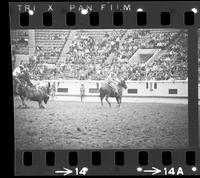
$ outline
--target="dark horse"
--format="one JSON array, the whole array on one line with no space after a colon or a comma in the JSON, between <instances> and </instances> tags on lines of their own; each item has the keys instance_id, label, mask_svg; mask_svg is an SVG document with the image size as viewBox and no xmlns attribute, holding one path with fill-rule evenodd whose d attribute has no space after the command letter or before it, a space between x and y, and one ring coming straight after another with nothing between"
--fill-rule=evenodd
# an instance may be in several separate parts
<instances>
[{"instance_id":1,"label":"dark horse","mask_svg":"<svg viewBox=\"0 0 200 178\"><path fill-rule=\"evenodd\" d=\"M112 87L108 84L107 83L103 84L100 88L100 96L102 106L103 104L103 100L104 96L109 105L109 107L111 107L111 103L108 100L109 97L115 97L118 104L120 106L122 99L122 92L123 88L126 89L127 89L127 86L125 81L127 80L124 79L122 80L117 84L118 94L115 92L114 91Z\"/></svg>"},{"instance_id":2,"label":"dark horse","mask_svg":"<svg viewBox=\"0 0 200 178\"><path fill-rule=\"evenodd\" d=\"M49 86L47 87L41 87L38 89L34 88L30 80L27 80L27 78L20 78L20 82L19 83L14 77L13 83L13 87L14 99L17 96L19 96L22 102L22 105L26 107L24 108L28 108L27 103L26 105L25 100L37 101L39 105L39 108L44 108L44 105L43 107L42 102L43 100L46 105L49 98ZM16 90L17 82L18 82L18 91Z\"/></svg>"},{"instance_id":3,"label":"dark horse","mask_svg":"<svg viewBox=\"0 0 200 178\"><path fill-rule=\"evenodd\" d=\"M25 91L26 87L24 86L28 86L33 87L33 85L30 80L29 78L31 77L29 76L28 72L23 72L23 74L21 74L21 75L17 77L13 77L13 98L15 101L16 96L19 96L22 102L22 105L26 106L27 108L27 106L24 101L25 99L26 93L26 89ZM17 91L17 87L18 85L18 89Z\"/></svg>"},{"instance_id":4,"label":"dark horse","mask_svg":"<svg viewBox=\"0 0 200 178\"><path fill-rule=\"evenodd\" d=\"M18 96L19 96L22 102L22 105L26 107L27 107L27 106L24 101L25 99L26 91L25 93L25 88L26 82L22 80L20 80L20 82L14 78L13 79L13 98L15 102L15 98ZM17 88L17 84L18 86L18 91Z\"/></svg>"}]
</instances>

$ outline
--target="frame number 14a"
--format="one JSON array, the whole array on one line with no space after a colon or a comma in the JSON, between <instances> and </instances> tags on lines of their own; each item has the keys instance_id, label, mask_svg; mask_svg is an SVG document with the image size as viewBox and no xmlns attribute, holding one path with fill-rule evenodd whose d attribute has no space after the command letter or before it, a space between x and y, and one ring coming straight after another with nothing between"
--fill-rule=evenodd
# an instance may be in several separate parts
<instances>
[{"instance_id":1,"label":"frame number 14a","mask_svg":"<svg viewBox=\"0 0 200 178\"><path fill-rule=\"evenodd\" d=\"M177 168L179 169L176 169L173 167L169 169L165 167L164 170L164 174L167 175L184 175L183 169L180 167Z\"/></svg>"},{"instance_id":2,"label":"frame number 14a","mask_svg":"<svg viewBox=\"0 0 200 178\"><path fill-rule=\"evenodd\" d=\"M184 173L182 167L175 168L173 167L170 168L164 167L163 170L155 167L153 167L150 169L144 169L140 167L138 167L137 170L138 172L151 173L149 174L154 175L162 173L165 175L184 175Z\"/></svg>"}]
</instances>

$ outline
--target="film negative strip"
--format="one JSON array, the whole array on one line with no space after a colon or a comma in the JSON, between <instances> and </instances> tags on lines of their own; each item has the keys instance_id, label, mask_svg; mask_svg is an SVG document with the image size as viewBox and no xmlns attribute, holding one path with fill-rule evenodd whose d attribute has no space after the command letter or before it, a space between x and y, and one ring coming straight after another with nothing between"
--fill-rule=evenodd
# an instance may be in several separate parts
<instances>
[{"instance_id":1,"label":"film negative strip","mask_svg":"<svg viewBox=\"0 0 200 178\"><path fill-rule=\"evenodd\" d=\"M78 175L200 175L200 123L199 119L200 101L200 3L196 1L183 1L141 2L137 1L73 2L9 2L11 52L13 84L13 97L15 144L15 175L58 175L63 176Z\"/></svg>"}]
</instances>

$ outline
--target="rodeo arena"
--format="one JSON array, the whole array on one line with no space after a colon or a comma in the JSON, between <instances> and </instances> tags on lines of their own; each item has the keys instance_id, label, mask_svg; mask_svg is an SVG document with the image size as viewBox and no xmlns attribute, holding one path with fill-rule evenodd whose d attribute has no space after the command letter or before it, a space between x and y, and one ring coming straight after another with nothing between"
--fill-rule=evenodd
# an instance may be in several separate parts
<instances>
[{"instance_id":1,"label":"rodeo arena","mask_svg":"<svg viewBox=\"0 0 200 178\"><path fill-rule=\"evenodd\" d=\"M171 29L132 29L70 30L48 29L36 29L34 30L11 30L11 38L13 74L13 89L15 140L15 149L125 149L188 148L188 94L187 31Z\"/></svg>"}]
</instances>

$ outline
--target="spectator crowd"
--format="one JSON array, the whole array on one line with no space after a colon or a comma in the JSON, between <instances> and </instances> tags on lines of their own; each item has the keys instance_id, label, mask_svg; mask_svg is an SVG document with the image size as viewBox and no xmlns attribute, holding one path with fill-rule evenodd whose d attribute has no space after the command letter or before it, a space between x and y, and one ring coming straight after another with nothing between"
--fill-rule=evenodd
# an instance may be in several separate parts
<instances>
[{"instance_id":1,"label":"spectator crowd","mask_svg":"<svg viewBox=\"0 0 200 178\"><path fill-rule=\"evenodd\" d=\"M187 35L184 31L168 32L145 30L115 30L107 32L100 36L83 32L85 31L77 31L69 47L69 49L66 53L66 58L65 62L59 65L55 65L55 68L48 68L48 59L47 54L44 53L44 47L40 46L36 48L35 56L30 56L29 63L25 64L29 71L32 78L37 79L68 79L91 80L103 80L112 72L116 73L118 77L126 77L130 80L167 80L172 78L176 80L186 80L188 75L187 72L188 68L187 57ZM138 49L162 49L159 56L151 61L138 63L130 62L130 59ZM49 40L63 39L67 40L67 35L61 34L56 34L52 35L48 35ZM48 55L59 55L62 49L54 47L50 51Z\"/></svg>"}]
</instances>

